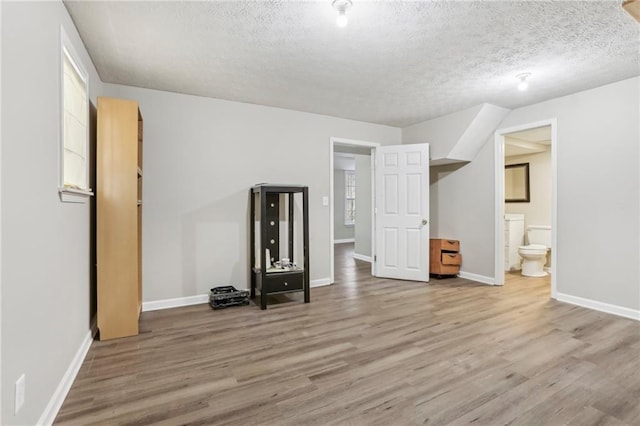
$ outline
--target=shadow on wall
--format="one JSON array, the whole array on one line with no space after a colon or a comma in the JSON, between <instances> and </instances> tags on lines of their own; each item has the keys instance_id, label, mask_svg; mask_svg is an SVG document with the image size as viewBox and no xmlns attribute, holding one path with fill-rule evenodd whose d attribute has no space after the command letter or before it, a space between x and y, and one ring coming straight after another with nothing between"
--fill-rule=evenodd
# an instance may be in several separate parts
<instances>
[{"instance_id":1,"label":"shadow on wall","mask_svg":"<svg viewBox=\"0 0 640 426\"><path fill-rule=\"evenodd\" d=\"M468 162L459 162L450 164L434 166L430 167L430 227L430 233L432 238L441 236L437 233L439 222L439 215L438 200L440 199L439 194L439 187L438 182L445 179L448 176L454 172L469 164Z\"/></svg>"},{"instance_id":2,"label":"shadow on wall","mask_svg":"<svg viewBox=\"0 0 640 426\"><path fill-rule=\"evenodd\" d=\"M182 216L182 294L188 294L192 295L208 293L211 287L231 285L241 289L249 287L247 274L248 266L248 248L249 201L247 191L242 190Z\"/></svg>"}]
</instances>

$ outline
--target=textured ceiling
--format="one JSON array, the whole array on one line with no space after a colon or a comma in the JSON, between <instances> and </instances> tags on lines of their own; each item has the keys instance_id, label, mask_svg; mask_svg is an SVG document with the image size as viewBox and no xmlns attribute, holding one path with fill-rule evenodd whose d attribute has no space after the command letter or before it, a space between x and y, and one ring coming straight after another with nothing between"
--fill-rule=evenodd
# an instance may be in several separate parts
<instances>
[{"instance_id":1,"label":"textured ceiling","mask_svg":"<svg viewBox=\"0 0 640 426\"><path fill-rule=\"evenodd\" d=\"M487 102L509 109L640 75L640 25L624 12L619 1L503 2L410 2L354 1L347 28L337 28L331 0L312 2L65 2L100 75L104 82L108 82L286 108L397 126L408 125ZM529 91L517 92L515 74L532 72Z\"/></svg>"}]
</instances>

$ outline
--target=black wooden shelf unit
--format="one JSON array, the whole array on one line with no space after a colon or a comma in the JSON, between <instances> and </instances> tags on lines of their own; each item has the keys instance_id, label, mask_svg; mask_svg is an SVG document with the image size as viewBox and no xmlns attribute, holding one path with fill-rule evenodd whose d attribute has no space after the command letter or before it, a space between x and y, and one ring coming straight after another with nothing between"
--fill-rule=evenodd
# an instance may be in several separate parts
<instances>
[{"instance_id":1,"label":"black wooden shelf unit","mask_svg":"<svg viewBox=\"0 0 640 426\"><path fill-rule=\"evenodd\" d=\"M260 305L263 310L267 308L267 295L304 291L304 303L310 302L309 253L308 186L297 185L257 184L250 189L251 210L250 219L250 259L251 297L255 298L257 289L260 294ZM295 226L300 219L300 212L295 210L295 199L302 196L302 264L298 259L294 259ZM276 264L283 258L289 258L291 265L286 267ZM280 241L286 230L287 245L282 247ZM281 229L281 224L286 221L287 229ZM286 249L286 254L281 252L281 248Z\"/></svg>"}]
</instances>

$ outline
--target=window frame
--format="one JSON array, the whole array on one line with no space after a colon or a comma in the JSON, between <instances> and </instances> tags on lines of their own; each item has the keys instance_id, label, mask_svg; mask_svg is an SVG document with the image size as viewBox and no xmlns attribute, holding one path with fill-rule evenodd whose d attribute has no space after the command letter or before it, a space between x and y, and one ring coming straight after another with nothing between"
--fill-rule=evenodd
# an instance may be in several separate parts
<instances>
[{"instance_id":1,"label":"window frame","mask_svg":"<svg viewBox=\"0 0 640 426\"><path fill-rule=\"evenodd\" d=\"M344 187L344 222L345 226L354 226L356 222L355 215L355 208L356 196L355 192L356 188L356 183L355 181L356 175L354 170L344 170L344 178L345 182ZM350 220L348 214L348 207L349 201L353 201L354 205L353 214L353 218L354 219ZM349 195L349 187L353 186L353 195L351 198ZM353 176L353 185L349 185L349 180L348 176Z\"/></svg>"},{"instance_id":2,"label":"window frame","mask_svg":"<svg viewBox=\"0 0 640 426\"><path fill-rule=\"evenodd\" d=\"M59 94L60 100L59 131L59 176L58 189L61 202L85 203L89 197L94 196L93 192L89 186L89 172L90 146L89 142L90 122L90 96L89 98L90 84L89 75L86 69L66 32L62 26L60 27L59 64ZM64 99L65 91L64 75L65 57L67 57L86 87L86 93L85 93L87 121L85 140L85 188L76 188L65 186L65 167L64 162L65 140L64 134L65 130L65 103Z\"/></svg>"}]
</instances>

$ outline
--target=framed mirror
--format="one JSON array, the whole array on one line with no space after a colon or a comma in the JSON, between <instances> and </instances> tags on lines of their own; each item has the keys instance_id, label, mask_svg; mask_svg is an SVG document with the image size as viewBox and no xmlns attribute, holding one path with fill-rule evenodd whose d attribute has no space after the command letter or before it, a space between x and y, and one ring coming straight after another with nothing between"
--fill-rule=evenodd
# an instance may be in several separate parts
<instances>
[{"instance_id":1,"label":"framed mirror","mask_svg":"<svg viewBox=\"0 0 640 426\"><path fill-rule=\"evenodd\" d=\"M505 202L509 203L520 202L530 202L529 166L529 163L520 163L520 164L505 165Z\"/></svg>"}]
</instances>

